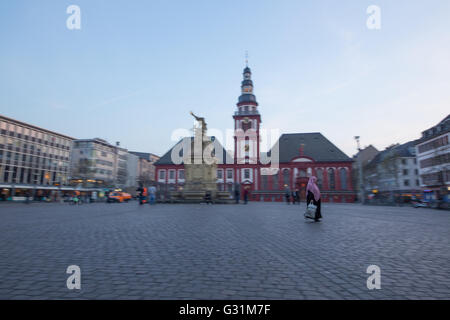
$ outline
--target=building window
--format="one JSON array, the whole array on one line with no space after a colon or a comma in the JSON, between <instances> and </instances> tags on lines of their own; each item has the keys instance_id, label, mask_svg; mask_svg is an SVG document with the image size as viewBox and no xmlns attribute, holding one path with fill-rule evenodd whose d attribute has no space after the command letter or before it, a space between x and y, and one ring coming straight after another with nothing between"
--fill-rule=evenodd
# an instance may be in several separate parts
<instances>
[{"instance_id":1,"label":"building window","mask_svg":"<svg viewBox=\"0 0 450 320\"><path fill-rule=\"evenodd\" d=\"M160 170L159 173L159 180L165 180L165 174L166 174L165 170Z\"/></svg>"},{"instance_id":2,"label":"building window","mask_svg":"<svg viewBox=\"0 0 450 320\"><path fill-rule=\"evenodd\" d=\"M272 175L273 183L273 190L278 190L279 188L279 173L277 172L276 174Z\"/></svg>"},{"instance_id":3,"label":"building window","mask_svg":"<svg viewBox=\"0 0 450 320\"><path fill-rule=\"evenodd\" d=\"M290 170L286 169L284 170L283 171L283 181L284 185L289 185L289 171Z\"/></svg>"},{"instance_id":4,"label":"building window","mask_svg":"<svg viewBox=\"0 0 450 320\"><path fill-rule=\"evenodd\" d=\"M328 171L329 188L331 190L335 190L335 170L332 168L331 167Z\"/></svg>"},{"instance_id":5,"label":"building window","mask_svg":"<svg viewBox=\"0 0 450 320\"><path fill-rule=\"evenodd\" d=\"M408 169L404 169L403 171L403 175L408 175L409 173Z\"/></svg>"},{"instance_id":6,"label":"building window","mask_svg":"<svg viewBox=\"0 0 450 320\"><path fill-rule=\"evenodd\" d=\"M175 170L169 170L169 180L175 180Z\"/></svg>"},{"instance_id":7,"label":"building window","mask_svg":"<svg viewBox=\"0 0 450 320\"><path fill-rule=\"evenodd\" d=\"M184 180L185 178L185 174L184 170L179 170L178 173L178 179L180 180Z\"/></svg>"},{"instance_id":8,"label":"building window","mask_svg":"<svg viewBox=\"0 0 450 320\"><path fill-rule=\"evenodd\" d=\"M250 179L250 169L245 169L244 172L244 179Z\"/></svg>"},{"instance_id":9,"label":"building window","mask_svg":"<svg viewBox=\"0 0 450 320\"><path fill-rule=\"evenodd\" d=\"M223 178L223 170L219 169L217 171L217 179L218 179L222 180Z\"/></svg>"},{"instance_id":10,"label":"building window","mask_svg":"<svg viewBox=\"0 0 450 320\"><path fill-rule=\"evenodd\" d=\"M405 159L403 159L401 160L403 165L406 165L407 164L407 160Z\"/></svg>"},{"instance_id":11,"label":"building window","mask_svg":"<svg viewBox=\"0 0 450 320\"><path fill-rule=\"evenodd\" d=\"M231 180L232 178L233 180L233 170L231 169L227 169L227 179Z\"/></svg>"},{"instance_id":12,"label":"building window","mask_svg":"<svg viewBox=\"0 0 450 320\"><path fill-rule=\"evenodd\" d=\"M347 190L347 170L343 168L341 168L340 171L340 175L341 189L343 190Z\"/></svg>"},{"instance_id":13,"label":"building window","mask_svg":"<svg viewBox=\"0 0 450 320\"><path fill-rule=\"evenodd\" d=\"M321 169L317 169L316 172L317 184L320 190L322 188L323 182L323 170Z\"/></svg>"},{"instance_id":14,"label":"building window","mask_svg":"<svg viewBox=\"0 0 450 320\"><path fill-rule=\"evenodd\" d=\"M404 180L404 184L405 186L409 186L409 180Z\"/></svg>"},{"instance_id":15,"label":"building window","mask_svg":"<svg viewBox=\"0 0 450 320\"><path fill-rule=\"evenodd\" d=\"M416 186L419 186L420 184L420 182L417 178L416 182Z\"/></svg>"}]
</instances>

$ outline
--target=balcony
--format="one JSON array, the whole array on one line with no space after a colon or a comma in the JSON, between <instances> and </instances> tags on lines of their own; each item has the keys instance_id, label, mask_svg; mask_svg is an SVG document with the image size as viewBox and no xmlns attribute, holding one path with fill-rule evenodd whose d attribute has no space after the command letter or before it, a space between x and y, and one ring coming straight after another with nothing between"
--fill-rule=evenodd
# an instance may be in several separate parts
<instances>
[{"instance_id":1,"label":"balcony","mask_svg":"<svg viewBox=\"0 0 450 320\"><path fill-rule=\"evenodd\" d=\"M259 115L259 113L256 109L255 111L238 111L233 114L236 116L244 116Z\"/></svg>"}]
</instances>

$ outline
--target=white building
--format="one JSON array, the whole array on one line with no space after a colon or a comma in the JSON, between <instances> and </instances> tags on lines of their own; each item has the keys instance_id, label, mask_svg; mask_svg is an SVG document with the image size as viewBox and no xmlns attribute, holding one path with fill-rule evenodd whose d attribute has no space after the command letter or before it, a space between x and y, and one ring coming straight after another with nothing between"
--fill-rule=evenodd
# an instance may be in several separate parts
<instances>
[{"instance_id":1,"label":"white building","mask_svg":"<svg viewBox=\"0 0 450 320\"><path fill-rule=\"evenodd\" d=\"M367 193L373 192L393 196L394 194L402 195L420 192L420 186L418 165L416 157L415 140L401 145L394 145L379 153L364 167L364 185Z\"/></svg>"},{"instance_id":2,"label":"white building","mask_svg":"<svg viewBox=\"0 0 450 320\"><path fill-rule=\"evenodd\" d=\"M138 186L139 166L139 157L136 155L128 152L127 157L127 178L126 187L136 187Z\"/></svg>"},{"instance_id":3,"label":"white building","mask_svg":"<svg viewBox=\"0 0 450 320\"><path fill-rule=\"evenodd\" d=\"M96 138L92 139L82 139L74 141L71 159L71 179L72 183L78 183L101 186L111 186L122 188L136 186L137 166L137 160L135 156L128 153L128 150L119 146L119 142L113 145L102 139Z\"/></svg>"},{"instance_id":4,"label":"white building","mask_svg":"<svg viewBox=\"0 0 450 320\"><path fill-rule=\"evenodd\" d=\"M435 126L422 132L422 137L416 145L417 155L419 166L419 171L421 183L421 187L425 190L430 190L443 193L443 195L447 194L450 188L450 146L449 142L450 138L450 114L447 117Z\"/></svg>"}]
</instances>

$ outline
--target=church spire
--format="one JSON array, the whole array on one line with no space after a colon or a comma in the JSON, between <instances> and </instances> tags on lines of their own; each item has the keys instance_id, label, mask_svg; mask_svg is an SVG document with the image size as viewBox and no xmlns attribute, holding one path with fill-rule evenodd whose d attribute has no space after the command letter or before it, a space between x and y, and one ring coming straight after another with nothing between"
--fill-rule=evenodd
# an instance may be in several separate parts
<instances>
[{"instance_id":1,"label":"church spire","mask_svg":"<svg viewBox=\"0 0 450 320\"><path fill-rule=\"evenodd\" d=\"M236 163L248 164L259 163L259 157L260 149L259 145L260 139L260 130L261 116L258 110L258 105L253 90L252 72L248 64L248 59L246 59L246 65L243 71L243 80L241 86L241 93L237 105L237 109L233 117L235 121L235 159ZM244 131L245 135L241 135Z\"/></svg>"},{"instance_id":2,"label":"church spire","mask_svg":"<svg viewBox=\"0 0 450 320\"><path fill-rule=\"evenodd\" d=\"M246 60L246 67L244 68L243 75L243 80L241 84L241 95L239 98L238 104L237 105L240 110L241 108L239 107L245 106L250 107L254 107L258 106L254 92L253 94L254 88L252 78L252 74L251 70L248 66L248 60ZM252 108L250 109L254 109L256 108Z\"/></svg>"}]
</instances>

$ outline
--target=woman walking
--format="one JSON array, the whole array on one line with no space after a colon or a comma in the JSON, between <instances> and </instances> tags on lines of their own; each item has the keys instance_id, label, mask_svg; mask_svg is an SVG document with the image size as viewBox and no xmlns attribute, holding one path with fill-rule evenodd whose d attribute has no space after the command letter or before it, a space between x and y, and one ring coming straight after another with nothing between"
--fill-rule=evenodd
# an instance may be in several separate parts
<instances>
[{"instance_id":1,"label":"woman walking","mask_svg":"<svg viewBox=\"0 0 450 320\"><path fill-rule=\"evenodd\" d=\"M319 189L316 183L317 179L315 176L311 176L307 185L306 191L307 193L307 207L311 202L317 207L314 220L317 222L322 218L321 211L321 194Z\"/></svg>"}]
</instances>

